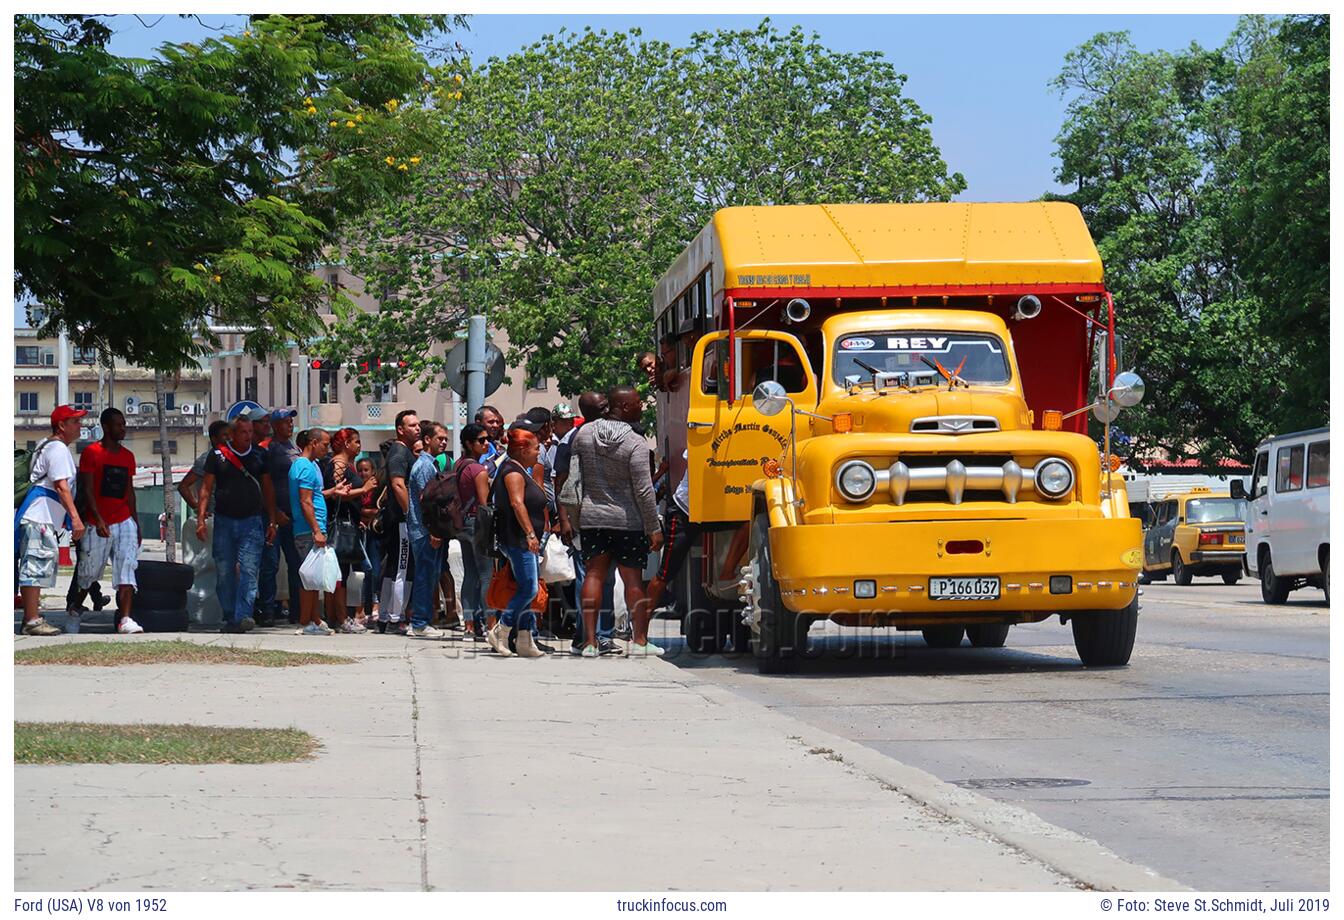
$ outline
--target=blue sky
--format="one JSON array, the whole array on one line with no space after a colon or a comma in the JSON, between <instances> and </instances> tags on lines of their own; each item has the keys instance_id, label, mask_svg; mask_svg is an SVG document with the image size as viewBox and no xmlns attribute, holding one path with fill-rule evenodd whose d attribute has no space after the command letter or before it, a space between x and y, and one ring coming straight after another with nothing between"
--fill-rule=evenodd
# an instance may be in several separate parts
<instances>
[{"instance_id":1,"label":"blue sky","mask_svg":"<svg viewBox=\"0 0 1344 920\"><path fill-rule=\"evenodd\" d=\"M1128 30L1141 50L1178 50L1195 41L1208 48L1222 44L1236 25L1235 15L973 15L897 15L771 16L781 31L797 24L820 35L822 43L841 51L879 50L909 78L904 92L933 118L932 131L951 171L961 171L969 184L962 200L1028 200L1059 188L1054 181L1054 139L1062 122L1065 103L1046 85L1058 72L1065 53L1099 31ZM751 28L760 21L760 16L592 15L515 15L472 15L469 30L456 36L476 62L510 53L547 33L591 27L616 31L637 27L648 37L681 44L693 31L716 28ZM206 26L235 29L242 17L200 16L199 20L157 15L141 17L154 27L147 29L131 16L117 17L114 52L147 56L162 42L192 40L208 34Z\"/></svg>"}]
</instances>

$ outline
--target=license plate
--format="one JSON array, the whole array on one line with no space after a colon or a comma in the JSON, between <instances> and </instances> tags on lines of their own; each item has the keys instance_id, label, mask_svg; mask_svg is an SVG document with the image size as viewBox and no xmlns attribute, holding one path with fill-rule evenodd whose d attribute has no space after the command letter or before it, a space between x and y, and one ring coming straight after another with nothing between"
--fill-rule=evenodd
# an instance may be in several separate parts
<instances>
[{"instance_id":1,"label":"license plate","mask_svg":"<svg viewBox=\"0 0 1344 920\"><path fill-rule=\"evenodd\" d=\"M996 577L931 577L929 583L929 597L935 600L997 600L1000 596L1000 579Z\"/></svg>"},{"instance_id":2,"label":"license plate","mask_svg":"<svg viewBox=\"0 0 1344 920\"><path fill-rule=\"evenodd\" d=\"M1245 534L1235 534L1228 537L1228 542L1234 544L1245 544Z\"/></svg>"}]
</instances>

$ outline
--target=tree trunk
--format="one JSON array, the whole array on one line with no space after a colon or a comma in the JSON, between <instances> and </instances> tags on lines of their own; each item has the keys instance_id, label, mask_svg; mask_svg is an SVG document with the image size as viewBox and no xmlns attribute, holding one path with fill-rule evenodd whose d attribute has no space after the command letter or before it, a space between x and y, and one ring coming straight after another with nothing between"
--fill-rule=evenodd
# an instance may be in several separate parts
<instances>
[{"instance_id":1,"label":"tree trunk","mask_svg":"<svg viewBox=\"0 0 1344 920\"><path fill-rule=\"evenodd\" d=\"M176 562L177 525L177 494L172 475L172 460L165 411L165 376L163 372L155 371L155 386L156 406L161 450L160 455L163 478L163 489L166 526L165 541L165 560L170 563Z\"/></svg>"}]
</instances>

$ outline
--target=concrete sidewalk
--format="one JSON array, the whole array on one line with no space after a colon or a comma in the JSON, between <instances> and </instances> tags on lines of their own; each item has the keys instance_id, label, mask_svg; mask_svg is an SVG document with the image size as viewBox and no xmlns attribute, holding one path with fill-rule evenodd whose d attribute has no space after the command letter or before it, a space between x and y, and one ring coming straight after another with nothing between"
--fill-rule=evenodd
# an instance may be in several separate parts
<instances>
[{"instance_id":1,"label":"concrete sidewalk","mask_svg":"<svg viewBox=\"0 0 1344 920\"><path fill-rule=\"evenodd\" d=\"M273 669L234 666L16 667L16 719L297 727L318 736L323 748L311 762L257 766L22 766L15 769L15 885L18 890L172 889L520 890L1026 890L1170 887L1170 883L1080 838L746 702L657 659L500 659L478 644L369 635L307 638L277 633L243 636L189 635L192 641L350 654L357 664ZM101 637L17 638L17 647Z\"/></svg>"}]
</instances>

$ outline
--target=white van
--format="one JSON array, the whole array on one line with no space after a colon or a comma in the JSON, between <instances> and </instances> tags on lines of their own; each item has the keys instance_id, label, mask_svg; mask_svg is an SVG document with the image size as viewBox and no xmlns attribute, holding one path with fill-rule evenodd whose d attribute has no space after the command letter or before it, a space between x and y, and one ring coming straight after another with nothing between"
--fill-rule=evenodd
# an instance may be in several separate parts
<instances>
[{"instance_id":1,"label":"white van","mask_svg":"<svg viewBox=\"0 0 1344 920\"><path fill-rule=\"evenodd\" d=\"M1259 578L1265 603L1284 604L1290 591L1303 586L1322 587L1329 602L1329 428L1322 428L1273 437L1257 446L1248 498L1245 563L1248 574ZM1238 497L1246 493L1241 481L1233 481L1231 495Z\"/></svg>"}]
</instances>

